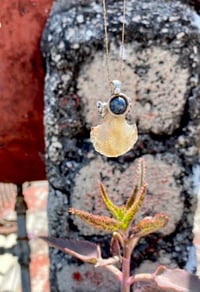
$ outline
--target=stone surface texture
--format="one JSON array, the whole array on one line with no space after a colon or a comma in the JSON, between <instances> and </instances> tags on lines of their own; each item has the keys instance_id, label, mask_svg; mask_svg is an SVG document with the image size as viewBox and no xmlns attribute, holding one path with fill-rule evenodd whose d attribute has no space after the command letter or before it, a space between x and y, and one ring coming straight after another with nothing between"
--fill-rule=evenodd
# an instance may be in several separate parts
<instances>
[{"instance_id":1,"label":"stone surface texture","mask_svg":"<svg viewBox=\"0 0 200 292\"><path fill-rule=\"evenodd\" d=\"M146 160L146 179L148 183L148 192L142 209L137 218L163 212L170 215L170 224L160 232L141 240L133 256L132 268L146 270L148 266L156 267L159 263L174 267L184 267L194 272L196 268L196 262L189 266L188 262L193 248L193 218L197 200L197 190L194 186L194 169L199 168L200 126L199 80L200 58L200 17L191 7L176 1L127 1L126 24L126 59L123 65L122 78L122 92L132 97L133 107L129 119L137 123L140 137L133 150L117 159L108 159L95 152L89 138L90 127L101 122L95 106L97 100L107 101L110 96L105 58L102 4L98 1L82 1L70 3L64 0L55 2L44 32L42 42L42 49L46 64L45 93L45 118L46 160L49 188L48 216L49 220L49 235L56 237L85 238L101 244L104 256L108 256L110 235L91 229L74 217L68 215L68 208L73 207L99 214L106 214L100 197L98 185L99 181L103 181L111 198L118 204L122 204L133 187L136 162L140 156ZM88 283L88 291L108 291L106 283L99 285L85 276L89 267L52 248L50 254L51 259L50 278L52 291L85 291L84 286ZM108 28L110 44L110 71L111 79L119 79L120 71L119 51L122 25L122 1L110 1L108 5ZM92 273L101 273L91 269ZM106 274L107 280L112 276Z\"/></svg>"}]
</instances>

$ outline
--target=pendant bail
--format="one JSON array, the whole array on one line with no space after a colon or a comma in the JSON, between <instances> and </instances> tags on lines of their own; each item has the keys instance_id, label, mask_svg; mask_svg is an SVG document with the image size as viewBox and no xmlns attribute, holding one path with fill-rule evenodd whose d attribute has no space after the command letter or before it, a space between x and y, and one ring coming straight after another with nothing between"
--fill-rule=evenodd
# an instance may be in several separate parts
<instances>
[{"instance_id":1,"label":"pendant bail","mask_svg":"<svg viewBox=\"0 0 200 292\"><path fill-rule=\"evenodd\" d=\"M121 82L118 80L112 80L111 83L113 87L113 94L118 95L116 94L120 94L121 90Z\"/></svg>"}]
</instances>

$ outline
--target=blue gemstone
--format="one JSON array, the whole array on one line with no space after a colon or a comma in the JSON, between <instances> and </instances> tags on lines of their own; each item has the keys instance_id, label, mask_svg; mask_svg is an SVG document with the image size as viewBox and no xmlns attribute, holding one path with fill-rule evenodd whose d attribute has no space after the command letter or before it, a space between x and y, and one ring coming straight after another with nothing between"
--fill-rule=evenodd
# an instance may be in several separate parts
<instances>
[{"instance_id":1,"label":"blue gemstone","mask_svg":"<svg viewBox=\"0 0 200 292\"><path fill-rule=\"evenodd\" d=\"M120 96L115 96L111 99L109 104L110 110L113 114L119 115L125 113L127 109L128 105L127 101L124 97L119 95Z\"/></svg>"}]
</instances>

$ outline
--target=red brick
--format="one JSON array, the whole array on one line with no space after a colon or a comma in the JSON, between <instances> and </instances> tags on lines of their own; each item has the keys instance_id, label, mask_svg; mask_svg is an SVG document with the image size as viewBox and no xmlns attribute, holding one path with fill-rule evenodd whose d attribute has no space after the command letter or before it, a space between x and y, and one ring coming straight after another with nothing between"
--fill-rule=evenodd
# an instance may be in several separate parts
<instances>
[{"instance_id":1,"label":"red brick","mask_svg":"<svg viewBox=\"0 0 200 292\"><path fill-rule=\"evenodd\" d=\"M1 0L0 19L0 30L1 34L0 43L0 91L1 95L0 104L0 114L1 118L0 129L0 159L1 163L0 176L0 181L5 182L23 182L28 180L45 179L45 174L44 159L40 156L44 153L43 124L43 96L44 74L40 49L40 38L53 0L28 1L30 0Z\"/></svg>"}]
</instances>

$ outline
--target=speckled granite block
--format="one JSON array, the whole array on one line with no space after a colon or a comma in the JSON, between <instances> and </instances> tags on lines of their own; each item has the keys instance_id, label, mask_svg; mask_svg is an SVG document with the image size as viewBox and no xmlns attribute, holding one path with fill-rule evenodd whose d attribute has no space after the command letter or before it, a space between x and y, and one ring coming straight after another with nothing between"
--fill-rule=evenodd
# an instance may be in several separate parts
<instances>
[{"instance_id":1,"label":"speckled granite block","mask_svg":"<svg viewBox=\"0 0 200 292\"><path fill-rule=\"evenodd\" d=\"M133 150L117 159L108 159L95 152L89 138L90 127L100 123L96 108L96 100L107 101L110 95L106 73L104 45L104 33L101 3L92 1L74 1L70 4L66 1L56 1L43 35L42 48L46 64L45 95L45 113L46 161L49 184L49 198L48 211L50 235L56 237L88 238L101 244L104 255L108 255L110 236L91 229L77 219L68 215L67 208L72 207L101 214L106 211L99 196L98 181L103 181L111 197L117 203L123 203L131 190L134 180L135 162L138 157L144 157L147 167L148 194L139 216L153 214L158 211L165 212L170 216L170 224L157 235L152 235L142 241L134 254L132 268L138 268L142 262L144 268L154 260L156 267L159 263L175 267L187 267L188 256L193 243L193 218L198 194L193 186L194 169L199 163L200 105L199 101L200 91L199 85L200 53L200 17L188 6L175 1L167 2L163 0L151 1L133 1L127 1L126 26L126 59L123 66L123 82L122 91L132 98L133 110L129 118L137 123L139 131L139 139ZM84 276L88 269L87 265L79 265L76 260L51 248L51 281L52 291L85 291L85 280L88 284L88 291L108 291L105 283L100 286L94 281L90 281ZM108 26L110 46L111 79L119 79L119 49L121 36L122 2L111 1L108 7ZM191 269L195 270L196 262Z\"/></svg>"}]
</instances>

